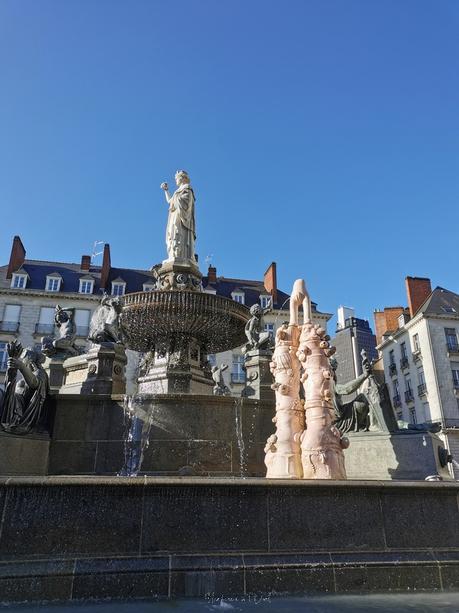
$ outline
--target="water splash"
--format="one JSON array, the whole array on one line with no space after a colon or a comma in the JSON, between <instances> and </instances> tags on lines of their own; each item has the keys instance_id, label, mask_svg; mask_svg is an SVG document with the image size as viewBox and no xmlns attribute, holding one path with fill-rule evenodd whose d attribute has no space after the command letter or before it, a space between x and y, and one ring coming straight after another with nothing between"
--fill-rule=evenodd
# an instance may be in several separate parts
<instances>
[{"instance_id":1,"label":"water splash","mask_svg":"<svg viewBox=\"0 0 459 613\"><path fill-rule=\"evenodd\" d=\"M240 477L245 479L247 471L247 466L245 445L243 433L242 416L242 399L236 398L234 403L235 409L235 425L236 437L239 453L239 459Z\"/></svg>"}]
</instances>

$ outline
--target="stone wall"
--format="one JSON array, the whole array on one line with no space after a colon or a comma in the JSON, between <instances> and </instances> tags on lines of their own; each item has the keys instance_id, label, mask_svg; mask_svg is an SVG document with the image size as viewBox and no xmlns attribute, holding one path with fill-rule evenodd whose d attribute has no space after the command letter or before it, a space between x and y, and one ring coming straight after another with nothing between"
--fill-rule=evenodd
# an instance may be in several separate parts
<instances>
[{"instance_id":1,"label":"stone wall","mask_svg":"<svg viewBox=\"0 0 459 613\"><path fill-rule=\"evenodd\" d=\"M439 483L347 482L316 481L310 482L177 478L20 478L0 480L0 511L3 519L0 530L0 602L113 598L153 598L259 596L287 593L329 592L334 593L459 589L458 484Z\"/></svg>"}]
</instances>

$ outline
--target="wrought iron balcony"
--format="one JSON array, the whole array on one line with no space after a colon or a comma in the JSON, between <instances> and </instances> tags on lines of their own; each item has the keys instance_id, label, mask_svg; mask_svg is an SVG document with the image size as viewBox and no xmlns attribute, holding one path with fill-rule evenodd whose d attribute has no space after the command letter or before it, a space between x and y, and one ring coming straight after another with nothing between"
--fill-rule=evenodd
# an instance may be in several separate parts
<instances>
[{"instance_id":1,"label":"wrought iron balcony","mask_svg":"<svg viewBox=\"0 0 459 613\"><path fill-rule=\"evenodd\" d=\"M405 401L406 403L413 402L414 400L413 391L410 389L404 392Z\"/></svg>"},{"instance_id":2,"label":"wrought iron balcony","mask_svg":"<svg viewBox=\"0 0 459 613\"><path fill-rule=\"evenodd\" d=\"M405 356L400 359L400 367L402 370L410 368L409 367L409 362L407 357Z\"/></svg>"},{"instance_id":3,"label":"wrought iron balcony","mask_svg":"<svg viewBox=\"0 0 459 613\"><path fill-rule=\"evenodd\" d=\"M423 396L427 394L426 384L425 383L421 383L423 384L418 385L418 395L419 397Z\"/></svg>"},{"instance_id":4,"label":"wrought iron balcony","mask_svg":"<svg viewBox=\"0 0 459 613\"><path fill-rule=\"evenodd\" d=\"M397 373L397 368L395 362L389 364L389 372L391 376L396 375Z\"/></svg>"},{"instance_id":5,"label":"wrought iron balcony","mask_svg":"<svg viewBox=\"0 0 459 613\"><path fill-rule=\"evenodd\" d=\"M37 323L35 327L35 333L37 334L41 334L52 335L54 332L54 323Z\"/></svg>"},{"instance_id":6,"label":"wrought iron balcony","mask_svg":"<svg viewBox=\"0 0 459 613\"><path fill-rule=\"evenodd\" d=\"M415 362L421 359L422 358L422 354L420 348L413 350L412 355L413 359Z\"/></svg>"},{"instance_id":7,"label":"wrought iron balcony","mask_svg":"<svg viewBox=\"0 0 459 613\"><path fill-rule=\"evenodd\" d=\"M396 408L401 406L401 399L399 395L395 395L394 397L393 395L393 407Z\"/></svg>"},{"instance_id":8,"label":"wrought iron balcony","mask_svg":"<svg viewBox=\"0 0 459 613\"><path fill-rule=\"evenodd\" d=\"M13 333L18 331L19 329L19 322L4 321L0 321L0 331L5 332L11 332Z\"/></svg>"}]
</instances>

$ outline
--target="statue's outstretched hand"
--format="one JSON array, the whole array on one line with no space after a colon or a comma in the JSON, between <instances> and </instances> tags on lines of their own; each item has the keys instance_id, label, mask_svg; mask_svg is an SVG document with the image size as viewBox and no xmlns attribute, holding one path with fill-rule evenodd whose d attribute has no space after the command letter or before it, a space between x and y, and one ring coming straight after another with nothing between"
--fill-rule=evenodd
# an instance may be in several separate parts
<instances>
[{"instance_id":1,"label":"statue's outstretched hand","mask_svg":"<svg viewBox=\"0 0 459 613\"><path fill-rule=\"evenodd\" d=\"M160 188L164 190L165 191L169 190L168 189L168 185L167 182L163 182L162 184L161 182Z\"/></svg>"}]
</instances>

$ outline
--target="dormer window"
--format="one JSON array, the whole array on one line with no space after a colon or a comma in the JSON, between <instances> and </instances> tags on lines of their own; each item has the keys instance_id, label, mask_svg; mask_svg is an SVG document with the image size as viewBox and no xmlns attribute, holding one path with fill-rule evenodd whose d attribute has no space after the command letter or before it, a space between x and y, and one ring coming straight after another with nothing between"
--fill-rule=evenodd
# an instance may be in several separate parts
<instances>
[{"instance_id":1,"label":"dormer window","mask_svg":"<svg viewBox=\"0 0 459 613\"><path fill-rule=\"evenodd\" d=\"M46 288L45 286L46 291L52 292L56 292L60 291L61 281L62 283L62 277L58 274L51 274L46 277Z\"/></svg>"},{"instance_id":2,"label":"dormer window","mask_svg":"<svg viewBox=\"0 0 459 613\"><path fill-rule=\"evenodd\" d=\"M245 296L244 292L237 291L233 291L231 295L233 300L241 304L245 304Z\"/></svg>"},{"instance_id":3,"label":"dormer window","mask_svg":"<svg viewBox=\"0 0 459 613\"><path fill-rule=\"evenodd\" d=\"M27 274L23 273L15 273L12 275L11 286L9 287L16 289L23 289L26 287L27 279Z\"/></svg>"},{"instance_id":4,"label":"dormer window","mask_svg":"<svg viewBox=\"0 0 459 613\"><path fill-rule=\"evenodd\" d=\"M155 284L151 283L144 283L143 286L143 291L146 292L153 291L155 288Z\"/></svg>"},{"instance_id":5,"label":"dormer window","mask_svg":"<svg viewBox=\"0 0 459 613\"><path fill-rule=\"evenodd\" d=\"M111 294L114 296L120 296L124 295L125 291L126 283L123 281L113 281L112 284L112 289Z\"/></svg>"},{"instance_id":6,"label":"dormer window","mask_svg":"<svg viewBox=\"0 0 459 613\"><path fill-rule=\"evenodd\" d=\"M268 308L271 306L271 296L269 295L260 295L260 302L261 306L263 309Z\"/></svg>"},{"instance_id":7,"label":"dormer window","mask_svg":"<svg viewBox=\"0 0 459 613\"><path fill-rule=\"evenodd\" d=\"M79 293L86 294L91 294L93 293L94 285L94 280L89 278L81 278L79 282Z\"/></svg>"}]
</instances>

